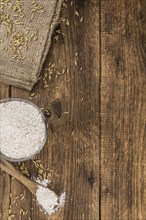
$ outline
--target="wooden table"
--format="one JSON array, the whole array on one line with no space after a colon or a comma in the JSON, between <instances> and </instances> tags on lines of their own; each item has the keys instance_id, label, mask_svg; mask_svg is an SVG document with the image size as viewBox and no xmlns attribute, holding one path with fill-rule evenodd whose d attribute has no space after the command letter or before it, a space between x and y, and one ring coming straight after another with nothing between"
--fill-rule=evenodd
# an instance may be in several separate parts
<instances>
[{"instance_id":1,"label":"wooden table","mask_svg":"<svg viewBox=\"0 0 146 220\"><path fill-rule=\"evenodd\" d=\"M146 173L144 169L146 165L146 63L146 0L77 0L71 1L67 0L63 7L61 16L67 20L62 20L54 34L51 47L43 69L48 67L49 63L54 64L53 71L53 76L49 87L45 89L42 80L36 85L32 92L1 84L0 91L1 98L12 97L29 98L40 107L49 109L53 100L59 99L62 107L62 115L59 120L53 111L50 121L47 144L38 156L41 161L36 164L32 160L19 164L13 164L30 177L37 177L40 173L38 168L43 165L44 173L46 169L51 182L50 187L59 194L63 191L67 191L67 200L65 208L56 219L75 220L146 220L146 214ZM29 191L17 181L2 171L1 176L1 220L7 220L9 216L17 220L45 220L48 218L40 210Z\"/></svg>"}]
</instances>

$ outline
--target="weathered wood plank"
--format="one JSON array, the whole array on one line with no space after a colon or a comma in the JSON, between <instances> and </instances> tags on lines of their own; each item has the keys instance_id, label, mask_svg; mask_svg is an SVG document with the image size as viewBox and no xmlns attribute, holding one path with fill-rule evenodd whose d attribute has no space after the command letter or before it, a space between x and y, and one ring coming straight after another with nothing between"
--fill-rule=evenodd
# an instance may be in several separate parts
<instances>
[{"instance_id":1,"label":"weathered wood plank","mask_svg":"<svg viewBox=\"0 0 146 220\"><path fill-rule=\"evenodd\" d=\"M10 183L11 181L11 177L4 172L0 170L0 219L7 219L8 217L9 212L8 212L10 207L11 197L10 199L11 187ZM0 83L0 99L8 98L9 97L9 93L10 89L8 85L3 85L5 84Z\"/></svg>"},{"instance_id":2,"label":"weathered wood plank","mask_svg":"<svg viewBox=\"0 0 146 220\"><path fill-rule=\"evenodd\" d=\"M29 217L31 217L32 206L31 205L32 201L32 196L28 189L15 179L11 178L11 209L13 214L15 215L15 219L19 219L28 220ZM26 90L16 88L12 86L11 87L10 97L15 97L19 98L28 99L30 95L30 92L24 91ZM30 161L25 161L27 162L22 162L18 164L19 163L14 163L15 167L16 167L20 170L22 170L27 169L29 175L31 174L30 163ZM27 213L26 214L23 212L27 211Z\"/></svg>"},{"instance_id":3,"label":"weathered wood plank","mask_svg":"<svg viewBox=\"0 0 146 220\"><path fill-rule=\"evenodd\" d=\"M67 2L67 9L63 8L62 16L68 19L70 25L66 22L62 21L60 28L65 35L60 34L57 43L53 40L51 49L44 68L46 68L50 62L55 64L54 69L54 75L52 78L50 86L46 89L42 89L42 83L38 83L32 91L36 94L33 100L38 106L50 108L52 101L57 98L61 101L62 109L63 113L61 119L57 118L54 113L50 120L51 128L48 132L48 141L45 147L41 152L38 157L44 165L44 167L50 169L50 177L52 181L50 185L59 195L62 191L67 191L67 201L64 213L62 213L56 218L60 220L63 219L68 220L89 219L87 220L99 219L99 162L98 158L99 146L99 75L100 70L99 43L99 4L94 0L89 1L79 1ZM47 219L33 200L30 193L26 190L24 201L19 201L17 206L11 207L15 213L16 220L20 218L20 209L28 210L28 214L21 219L28 219L28 215L33 220L43 220ZM24 187L15 180L11 181L12 199L17 195L23 193ZM31 93L12 87L11 92L11 97L19 97L28 99ZM37 177L38 174L34 166L29 161L24 163L28 170L31 168L30 174ZM65 68L65 73L56 78L56 71L63 72Z\"/></svg>"},{"instance_id":4,"label":"weathered wood plank","mask_svg":"<svg viewBox=\"0 0 146 220\"><path fill-rule=\"evenodd\" d=\"M64 144L67 148L65 152L65 181L69 197L71 200L67 203L65 215L65 220L80 219L86 219L90 220L95 219L99 219L99 165L98 157L99 149L99 87L100 68L99 45L99 6L97 1L92 0L90 1L75 1L74 10L70 9L67 10L67 16L70 22L65 40L66 63L69 67L70 71L69 77L70 81L66 87L66 102L68 103L67 107L69 114L66 118L66 126L64 126ZM75 56L78 52L78 66L75 65ZM79 19L74 12L75 9L79 12ZM83 15L84 19L83 22L79 22ZM70 134L73 136L69 138ZM91 183L93 179L94 183ZM56 140L57 142L57 135Z\"/></svg>"},{"instance_id":5,"label":"weathered wood plank","mask_svg":"<svg viewBox=\"0 0 146 220\"><path fill-rule=\"evenodd\" d=\"M145 1L139 0L131 0L117 1L113 0L107 1L102 0L101 3L101 43L101 66L102 70L101 77L101 160L101 219L106 220L143 220L146 216L146 209L144 209L144 192L145 188L144 177L144 169L146 165L146 159L144 155L145 148L144 141L146 118L146 48L146 12Z\"/></svg>"},{"instance_id":6,"label":"weathered wood plank","mask_svg":"<svg viewBox=\"0 0 146 220\"><path fill-rule=\"evenodd\" d=\"M48 141L48 145L40 155L41 160L44 161L45 167L49 167L49 169L53 170L51 187L59 194L63 191L67 191L67 196L68 196L63 219L69 220L76 219L98 219L99 214L98 209L99 205L98 200L99 195L98 188L98 168L99 124L99 102L98 98L99 86L99 54L98 11L99 9L95 1L85 2L84 1L78 2L77 1L71 6L68 1L67 9L64 9L62 16L66 16L70 23L69 27L62 23L60 28L65 35L64 37L60 36L57 42L53 43L45 66L50 62L55 64L55 72L57 71L61 72L65 69L66 73L52 80L51 86L45 91L41 91L37 87L36 89L38 104L41 106L50 106L51 101L57 98L61 101L63 113L60 120L53 118L51 122L52 124L52 132L49 130ZM34 203L33 219L37 216L43 220L45 216L41 215ZM88 9L90 12L90 16L85 18L84 15L88 13ZM82 16L84 16L84 22L79 22ZM97 21L93 27L92 23L95 18ZM75 10L79 11L79 16L75 15ZM95 183L91 183L93 174ZM89 38L91 33L94 38ZM75 59L79 63L76 65Z\"/></svg>"}]
</instances>

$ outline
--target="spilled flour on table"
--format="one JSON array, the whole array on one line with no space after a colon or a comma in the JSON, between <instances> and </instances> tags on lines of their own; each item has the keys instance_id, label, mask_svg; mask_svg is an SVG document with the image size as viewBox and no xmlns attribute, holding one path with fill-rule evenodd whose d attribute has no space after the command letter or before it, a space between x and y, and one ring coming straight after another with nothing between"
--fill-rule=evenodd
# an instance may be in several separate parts
<instances>
[{"instance_id":1,"label":"spilled flour on table","mask_svg":"<svg viewBox=\"0 0 146 220\"><path fill-rule=\"evenodd\" d=\"M66 193L65 192L61 194L61 196L59 197L51 190L50 189L40 185L37 190L36 192L36 196L38 204L41 205L41 206L45 212L46 213L49 215L53 214L54 213L60 209L60 208L64 207L66 197Z\"/></svg>"}]
</instances>

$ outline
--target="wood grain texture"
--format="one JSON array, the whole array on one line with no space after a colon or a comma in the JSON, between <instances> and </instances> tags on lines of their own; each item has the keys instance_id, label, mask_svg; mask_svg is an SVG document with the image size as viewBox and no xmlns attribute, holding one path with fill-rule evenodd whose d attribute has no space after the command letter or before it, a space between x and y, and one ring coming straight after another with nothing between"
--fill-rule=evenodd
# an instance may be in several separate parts
<instances>
[{"instance_id":1,"label":"wood grain texture","mask_svg":"<svg viewBox=\"0 0 146 220\"><path fill-rule=\"evenodd\" d=\"M9 206L11 202L10 193L11 192L10 185L11 177L4 172L0 170L0 218L6 219L8 218L8 214ZM1 84L0 82L0 99L6 98L9 97L10 87L7 85Z\"/></svg>"},{"instance_id":2,"label":"wood grain texture","mask_svg":"<svg viewBox=\"0 0 146 220\"><path fill-rule=\"evenodd\" d=\"M146 78L146 10L145 1L141 0L80 0L66 1L67 6L63 7L61 16L69 21L69 25L64 21L58 26L52 39L52 45L44 66L44 70L50 63L54 63L54 72L65 70L65 74L53 77L50 86L44 90L42 81L35 86L32 92L30 92L0 84L0 99L8 96L29 99L31 94L36 93L32 100L40 107L50 108L52 114L49 120L48 139L44 148L38 156L46 169L48 168L51 181L50 186L58 195L63 191L67 191L67 200L65 208L50 219L53 220L146 220L146 190L145 186L146 180ZM48 220L47 216L43 214L30 193L19 183L11 178L7 174L1 173L0 201L1 219L7 220L9 206L17 195L25 192L25 199L17 201L17 205L13 204L11 208L16 220L28 220L28 216L33 220ZM31 160L23 163L29 172L30 178L39 176L38 171ZM56 116L52 102L57 99L61 101L62 115L60 119ZM29 210L26 216L20 216L20 209ZM58 41L54 39L59 29L66 35L59 34ZM20 170L20 165L15 164Z\"/></svg>"},{"instance_id":3,"label":"wood grain texture","mask_svg":"<svg viewBox=\"0 0 146 220\"><path fill-rule=\"evenodd\" d=\"M35 92L36 96L33 100L38 106L43 107L51 108L51 102L58 98L61 102L63 114L60 120L54 114L50 120L51 128L48 132L48 140L45 147L38 156L45 167L52 171L51 179L52 181L50 187L59 194L65 190L67 193L67 200L65 209L52 219L58 219L73 220L86 219L91 220L99 218L99 190L98 186L99 176L99 161L98 157L99 145L99 99L97 98L99 94L99 59L99 6L95 0L89 1L81 1L67 2L67 9L63 8L61 16L69 20L70 24L69 26L62 22L57 28L63 32L65 36L60 35L57 42L52 41L52 45L45 64L44 69L51 63L55 64L54 71L61 71L68 68L68 72L58 78L54 78L49 88L42 90L42 83L38 83L31 93L23 90L11 87L11 97L29 98L30 94ZM25 199L12 207L16 219L20 219L20 209L28 210L28 214L21 219L28 219L28 215L33 220L44 220L49 218L40 211L38 206L28 191L25 189ZM11 189L12 196L12 200L18 195L23 193L24 187L14 179L9 185ZM24 163L28 170L30 170L30 177L39 175L31 161L29 161ZM84 21L79 22L83 15ZM6 220L3 214L1 219ZM3 199L7 196L3 194Z\"/></svg>"},{"instance_id":4,"label":"wood grain texture","mask_svg":"<svg viewBox=\"0 0 146 220\"><path fill-rule=\"evenodd\" d=\"M144 169L146 166L146 162L145 153L146 145L144 145L146 118L146 33L146 10L145 1L139 0L117 1L111 0L109 1L101 1L101 65L102 69L101 76L101 219L106 220L142 220L146 219L146 210L144 207L145 189L144 174Z\"/></svg>"}]
</instances>

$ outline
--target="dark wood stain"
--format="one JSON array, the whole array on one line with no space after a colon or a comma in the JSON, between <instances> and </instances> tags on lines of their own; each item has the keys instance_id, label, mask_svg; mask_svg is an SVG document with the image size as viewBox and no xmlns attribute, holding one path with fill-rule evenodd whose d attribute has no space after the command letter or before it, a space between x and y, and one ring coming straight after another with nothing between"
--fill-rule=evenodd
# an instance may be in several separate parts
<instances>
[{"instance_id":1,"label":"dark wood stain","mask_svg":"<svg viewBox=\"0 0 146 220\"><path fill-rule=\"evenodd\" d=\"M44 70L49 63L55 63L55 70L69 69L69 73L62 74L58 79L53 78L51 85L46 89L42 89L42 82L37 83L33 90L37 94L33 100L38 106L46 108L51 111L47 118L49 122L48 136L48 140L44 148L38 156L43 162L44 166L52 171L51 177L52 181L50 187L59 194L65 190L68 196L65 208L55 216L52 216L51 220L146 220L146 196L145 187L146 177L145 173L146 161L146 43L146 8L144 0L99 0L74 0L72 7L70 1L67 1L67 9L63 8L61 15L69 20L70 24L68 27L63 23L57 26L56 31L61 29L65 36L60 35L57 43L52 39L52 44L44 66ZM12 204L12 211L15 215L16 220L20 220L20 209L28 210L27 216L22 216L21 220L28 220L28 215L33 220L44 220L48 219L40 210L37 204L33 201L33 197L25 187L5 173L1 171L0 180L1 184L0 189L0 215L2 220L8 219L8 209L14 198L25 191L25 199L21 201L19 199L17 206ZM19 97L28 99L31 93L23 90L2 84L0 84L0 98L13 97ZM39 175L31 160L23 163L28 169L31 177ZM78 66L75 65L76 53L78 53ZM80 17L74 14L76 9L79 13ZM82 16L85 17L81 23L79 21Z\"/></svg>"},{"instance_id":2,"label":"dark wood stain","mask_svg":"<svg viewBox=\"0 0 146 220\"><path fill-rule=\"evenodd\" d=\"M59 99L55 99L51 104L51 108L57 116L59 118L61 118L62 112L62 110L61 103Z\"/></svg>"}]
</instances>

